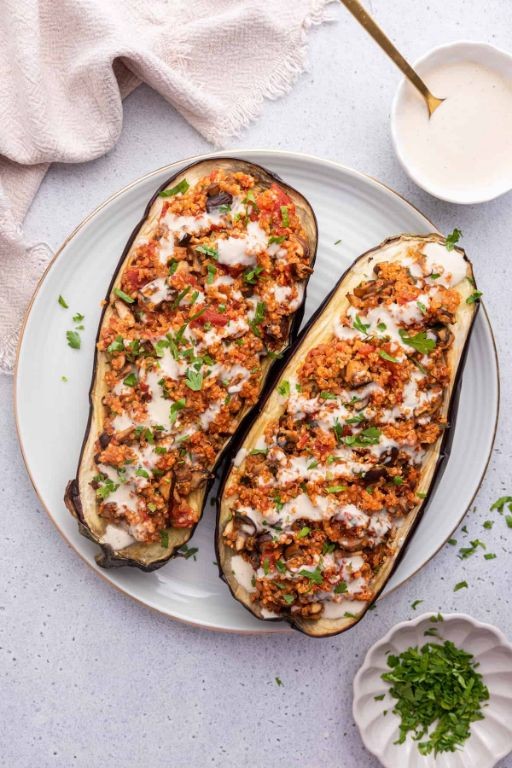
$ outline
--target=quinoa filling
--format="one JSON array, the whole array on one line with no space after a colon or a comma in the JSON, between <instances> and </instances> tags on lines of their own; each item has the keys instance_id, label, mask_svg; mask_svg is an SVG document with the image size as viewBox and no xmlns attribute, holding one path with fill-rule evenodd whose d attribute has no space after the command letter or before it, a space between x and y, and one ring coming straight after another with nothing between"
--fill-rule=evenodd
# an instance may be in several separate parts
<instances>
[{"instance_id":1,"label":"quinoa filling","mask_svg":"<svg viewBox=\"0 0 512 768\"><path fill-rule=\"evenodd\" d=\"M279 418L269 423L253 451L239 451L225 493L231 500L232 514L223 531L224 541L235 553L231 560L234 576L260 607L264 618L290 614L310 618L356 617L373 598L372 582L383 563L395 553L394 534L399 522L421 503L424 495L419 483L424 457L448 425L440 414L452 375L446 354L454 342L453 330L461 297L455 286L466 278L466 266L462 254L435 242L424 247L410 246L402 261L380 261L348 297L349 307L333 324L330 337L306 352L293 380L280 380L277 389L282 401Z\"/></svg>"},{"instance_id":2,"label":"quinoa filling","mask_svg":"<svg viewBox=\"0 0 512 768\"><path fill-rule=\"evenodd\" d=\"M257 401L268 363L286 346L292 315L302 302L304 282L311 272L309 246L293 201L278 184L265 186L249 174L216 169L191 187L186 179L161 193L158 217L148 237L138 236L132 255L110 297L107 316L97 346L106 363L103 425L95 450L96 475L93 480L99 515L115 528L117 545L160 540L165 545L165 528L189 528L195 525L202 510L189 502L189 495L205 487L220 452L247 410Z\"/></svg>"}]
</instances>

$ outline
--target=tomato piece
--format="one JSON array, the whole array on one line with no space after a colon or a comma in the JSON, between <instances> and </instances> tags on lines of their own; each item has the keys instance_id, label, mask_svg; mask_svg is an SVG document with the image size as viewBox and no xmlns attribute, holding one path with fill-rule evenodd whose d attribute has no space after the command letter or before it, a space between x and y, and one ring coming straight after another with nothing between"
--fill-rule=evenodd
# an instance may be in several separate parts
<instances>
[{"instance_id":1,"label":"tomato piece","mask_svg":"<svg viewBox=\"0 0 512 768\"><path fill-rule=\"evenodd\" d=\"M190 506L183 502L182 502L177 506L172 506L169 515L172 525L177 528L191 528L197 523L198 519L196 512L193 511Z\"/></svg>"},{"instance_id":2,"label":"tomato piece","mask_svg":"<svg viewBox=\"0 0 512 768\"><path fill-rule=\"evenodd\" d=\"M358 353L364 356L368 355L369 354L375 350L374 346L370 344L363 342L359 345L359 346L357 350Z\"/></svg>"},{"instance_id":3,"label":"tomato piece","mask_svg":"<svg viewBox=\"0 0 512 768\"><path fill-rule=\"evenodd\" d=\"M273 183L270 188L274 194L274 199L275 197L277 207L284 206L292 204L292 200L281 187L277 183Z\"/></svg>"},{"instance_id":4,"label":"tomato piece","mask_svg":"<svg viewBox=\"0 0 512 768\"><path fill-rule=\"evenodd\" d=\"M128 293L133 292L139 289L147 280L142 270L135 268L130 268L132 269L127 269L122 278L123 285L127 290Z\"/></svg>"},{"instance_id":5,"label":"tomato piece","mask_svg":"<svg viewBox=\"0 0 512 768\"><path fill-rule=\"evenodd\" d=\"M203 325L208 322L215 326L222 327L228 323L229 319L225 315L218 312L213 309L209 308L197 318L193 322L192 324L201 324Z\"/></svg>"}]
</instances>

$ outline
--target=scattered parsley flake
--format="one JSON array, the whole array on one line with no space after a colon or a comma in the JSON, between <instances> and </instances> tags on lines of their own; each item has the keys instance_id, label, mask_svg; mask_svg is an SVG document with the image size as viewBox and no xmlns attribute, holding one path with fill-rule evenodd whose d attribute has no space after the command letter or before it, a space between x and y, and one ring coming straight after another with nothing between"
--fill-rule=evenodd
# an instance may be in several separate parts
<instances>
[{"instance_id":1,"label":"scattered parsley flake","mask_svg":"<svg viewBox=\"0 0 512 768\"><path fill-rule=\"evenodd\" d=\"M460 590L464 588L468 588L468 584L466 580L459 582L454 586L453 592L454 591L455 592Z\"/></svg>"},{"instance_id":2,"label":"scattered parsley flake","mask_svg":"<svg viewBox=\"0 0 512 768\"><path fill-rule=\"evenodd\" d=\"M463 235L462 231L455 227L451 234L447 235L445 239L445 246L448 251L454 250L455 245Z\"/></svg>"},{"instance_id":3,"label":"scattered parsley flake","mask_svg":"<svg viewBox=\"0 0 512 768\"><path fill-rule=\"evenodd\" d=\"M165 189L159 193L159 197L171 197L180 194L185 194L190 187L190 185L187 180L188 179L184 179L173 187L169 189Z\"/></svg>"},{"instance_id":4,"label":"scattered parsley flake","mask_svg":"<svg viewBox=\"0 0 512 768\"><path fill-rule=\"evenodd\" d=\"M76 331L66 331L66 337L68 345L69 346L74 349L80 349L81 345L81 339L79 333Z\"/></svg>"},{"instance_id":5,"label":"scattered parsley flake","mask_svg":"<svg viewBox=\"0 0 512 768\"><path fill-rule=\"evenodd\" d=\"M417 606L423 602L425 602L421 599L415 599L411 605L412 610L416 610Z\"/></svg>"},{"instance_id":6,"label":"scattered parsley flake","mask_svg":"<svg viewBox=\"0 0 512 768\"><path fill-rule=\"evenodd\" d=\"M62 307L66 309L70 307L69 306L66 301L61 294L60 296L59 294L58 300L58 304Z\"/></svg>"}]
</instances>

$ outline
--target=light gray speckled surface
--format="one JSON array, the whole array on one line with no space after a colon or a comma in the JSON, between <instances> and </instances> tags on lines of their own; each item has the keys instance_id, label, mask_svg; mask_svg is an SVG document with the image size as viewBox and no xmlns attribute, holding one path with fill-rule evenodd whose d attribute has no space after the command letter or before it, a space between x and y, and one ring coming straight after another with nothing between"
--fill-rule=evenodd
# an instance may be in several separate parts
<instances>
[{"instance_id":1,"label":"light gray speckled surface","mask_svg":"<svg viewBox=\"0 0 512 768\"><path fill-rule=\"evenodd\" d=\"M320 768L377 768L378 762L364 751L351 715L351 681L369 645L396 622L412 616L411 601L423 598L421 609L466 611L494 623L512 637L511 568L512 532L488 506L499 495L512 492L510 461L511 396L510 291L511 194L486 205L464 208L437 202L409 183L392 153L388 131L389 105L399 76L346 13L334 7L337 23L313 31L311 38L311 69L286 99L266 104L261 120L230 146L271 147L302 151L331 158L374 175L405 195L445 231L461 226L497 336L503 385L500 425L491 464L475 505L464 521L470 534L457 533L458 540L481 537L498 559L486 562L480 552L466 561L458 560L454 547L446 546L415 578L385 600L352 633L316 642L302 636L242 637L212 634L175 623L131 602L94 575L60 537L39 504L26 475L17 445L11 402L12 380L0 378L0 501L5 539L0 564L3 587L0 605L0 765L8 768L90 766L153 768L215 765L229 768L242 765ZM54 246L96 205L121 186L149 170L185 156L209 150L208 145L159 97L143 86L125 102L125 128L117 147L106 157L86 166L55 167L47 177L28 218L29 234ZM511 48L512 6L507 0L489 0L484 6L476 0L430 0L429 4L392 0L373 0L373 9L382 24L412 58L433 46L457 38L482 39ZM454 583L466 579L470 589L453 592ZM496 517L492 531L482 529L483 519ZM510 757L499 768L512 766Z\"/></svg>"}]
</instances>

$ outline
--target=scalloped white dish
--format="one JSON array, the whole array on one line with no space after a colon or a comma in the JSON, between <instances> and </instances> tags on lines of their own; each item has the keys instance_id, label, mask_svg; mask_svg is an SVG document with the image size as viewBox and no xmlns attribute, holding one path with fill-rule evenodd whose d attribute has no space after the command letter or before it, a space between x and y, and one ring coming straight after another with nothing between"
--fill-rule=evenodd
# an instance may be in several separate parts
<instances>
[{"instance_id":1,"label":"scalloped white dish","mask_svg":"<svg viewBox=\"0 0 512 768\"><path fill-rule=\"evenodd\" d=\"M500 630L489 624L479 622L466 614L443 614L444 622L432 623L432 613L426 613L410 621L399 623L371 647L354 679L353 715L365 747L380 760L384 768L491 768L512 750L512 646ZM387 653L399 654L411 646L421 646L434 639L424 636L425 629L437 627L441 639L450 641L472 654L479 665L478 670L490 692L490 699L484 710L484 719L472 724L470 737L459 751L422 756L411 738L401 745L393 744L398 735L399 718L392 712L395 700L388 694L389 684L380 679L383 672L389 671L387 664ZM383 694L385 699L376 701L374 697ZM387 708L387 716L382 714Z\"/></svg>"}]
</instances>

